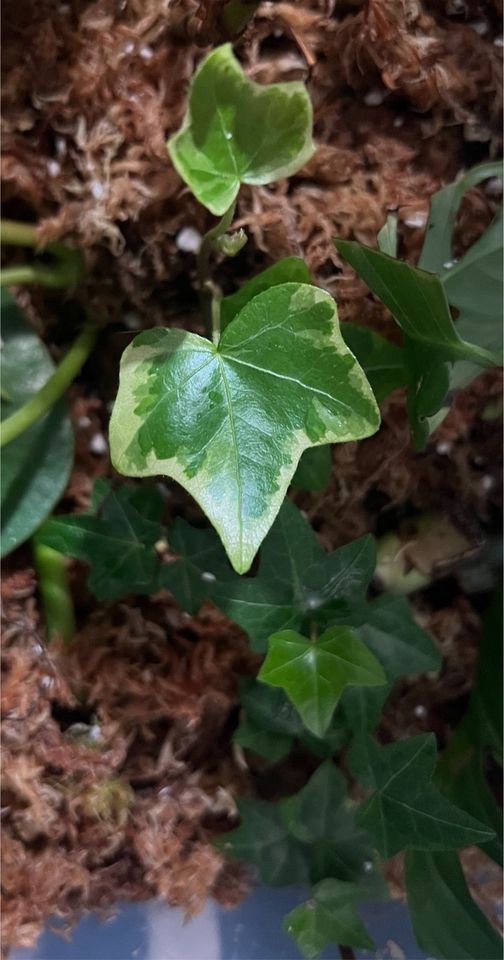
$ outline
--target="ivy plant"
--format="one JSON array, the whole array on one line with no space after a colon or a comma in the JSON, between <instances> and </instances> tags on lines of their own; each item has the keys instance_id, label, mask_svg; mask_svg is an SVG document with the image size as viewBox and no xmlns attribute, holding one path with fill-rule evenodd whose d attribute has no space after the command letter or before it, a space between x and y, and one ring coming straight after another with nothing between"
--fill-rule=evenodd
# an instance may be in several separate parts
<instances>
[{"instance_id":1,"label":"ivy plant","mask_svg":"<svg viewBox=\"0 0 504 960\"><path fill-rule=\"evenodd\" d=\"M192 81L183 125L168 142L168 156L188 188L218 221L203 237L196 267L203 325L191 330L172 326L141 331L124 352L110 426L111 459L118 472L133 478L164 476L179 482L199 504L212 526L192 526L179 517L168 523L162 485L97 482L87 512L47 517L63 489L71 463L71 433L63 394L94 345L95 330L89 323L57 369L9 296L5 302L2 411L3 489L6 552L34 533L34 553L52 632L72 637L72 605L60 614L69 593L60 561L63 554L89 565L88 589L101 601L168 591L189 615L211 602L244 631L258 659L258 675L241 678L235 725L228 733L241 760L271 774L292 755L306 776L301 788L274 802L259 795L238 798L236 824L214 842L225 854L244 860L265 884L303 883L307 895L285 919L285 928L305 958L316 958L328 943L367 951L375 948L356 908L363 901L386 896L382 861L404 851L408 900L418 943L440 960L498 958L501 942L467 890L457 851L475 843L496 862L502 862L502 833L495 801L485 776L485 764L502 760L501 688L496 688L497 632L492 608L471 700L440 761L433 733L387 743L380 717L398 680L440 671L441 655L404 597L376 593L376 542L370 533L327 553L301 511L286 496L289 485L322 488L330 475L330 444L365 439L380 427L379 403L395 388L405 386L413 439L420 448L445 412L448 392L501 359L495 319L501 283L499 216L459 262L453 262L451 233L464 190L501 169L487 164L434 195L422 254L417 267L397 259L397 221L389 215L374 250L351 241L337 241L337 248L392 313L403 339L396 344L357 324L339 324L335 299L313 284L307 266L297 257L284 258L224 297L211 271L212 257L236 255L247 238L231 230L238 191L297 174L313 153L311 103L301 83L255 85L245 74L228 43L204 57ZM73 284L82 273L79 258L53 244L54 265L36 262L3 274L2 283L35 282L55 287ZM6 224L7 242L36 247L34 228ZM36 470L27 468L36 448Z\"/></svg>"},{"instance_id":2,"label":"ivy plant","mask_svg":"<svg viewBox=\"0 0 504 960\"><path fill-rule=\"evenodd\" d=\"M223 220L203 239L199 267L200 292L212 322L212 340L180 328L156 329L139 334L122 356L119 390L110 422L111 457L116 468L125 475L141 477L161 474L177 480L197 500L220 536L232 564L239 573L246 572L280 508L303 451L310 447L366 437L377 430L380 416L370 385L340 333L336 304L329 294L311 284L304 265L293 258L268 270L222 303L207 272L210 253L231 223L236 198L241 184L266 184L297 171L313 153L310 102L303 84L293 83L258 86L247 79L229 45L223 45L204 59L191 84L187 113L181 128L167 144L174 165L198 199Z\"/></svg>"}]
</instances>

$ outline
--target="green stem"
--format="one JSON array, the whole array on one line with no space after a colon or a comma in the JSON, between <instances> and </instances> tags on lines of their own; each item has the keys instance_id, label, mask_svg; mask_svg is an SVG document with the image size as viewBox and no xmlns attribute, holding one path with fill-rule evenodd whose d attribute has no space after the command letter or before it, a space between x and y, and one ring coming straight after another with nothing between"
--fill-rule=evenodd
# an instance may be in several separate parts
<instances>
[{"instance_id":1,"label":"green stem","mask_svg":"<svg viewBox=\"0 0 504 960\"><path fill-rule=\"evenodd\" d=\"M260 0L230 0L224 7L220 17L219 24L221 32L224 38L231 39L241 34L255 14L260 4Z\"/></svg>"},{"instance_id":2,"label":"green stem","mask_svg":"<svg viewBox=\"0 0 504 960\"><path fill-rule=\"evenodd\" d=\"M52 548L38 543L36 536L32 542L35 568L38 576L38 585L44 611L48 638L49 643L56 638L62 638L65 644L69 645L73 639L75 631L75 624L73 603L68 581L65 557Z\"/></svg>"},{"instance_id":3,"label":"green stem","mask_svg":"<svg viewBox=\"0 0 504 960\"><path fill-rule=\"evenodd\" d=\"M97 332L94 322L88 321L83 330L59 365L44 386L20 408L2 422L0 430L0 447L10 443L36 422L56 403L73 381L91 352L95 342Z\"/></svg>"},{"instance_id":4,"label":"green stem","mask_svg":"<svg viewBox=\"0 0 504 960\"><path fill-rule=\"evenodd\" d=\"M39 252L46 252L52 255L55 261L51 266L38 263L22 265L4 269L0 271L0 286L4 286L23 283L38 283L42 285L55 288L73 286L80 280L84 273L84 263L79 252L59 242L55 242L42 246L38 240L35 226L16 221L0 220L0 244L31 248Z\"/></svg>"},{"instance_id":5,"label":"green stem","mask_svg":"<svg viewBox=\"0 0 504 960\"><path fill-rule=\"evenodd\" d=\"M220 299L216 286L211 282L210 263L211 255L215 248L216 241L225 233L233 220L236 202L234 201L217 224L204 235L198 256L197 267L198 284L203 315L208 329L212 330L214 342L216 334L220 334L220 307L215 306L215 301Z\"/></svg>"}]
</instances>

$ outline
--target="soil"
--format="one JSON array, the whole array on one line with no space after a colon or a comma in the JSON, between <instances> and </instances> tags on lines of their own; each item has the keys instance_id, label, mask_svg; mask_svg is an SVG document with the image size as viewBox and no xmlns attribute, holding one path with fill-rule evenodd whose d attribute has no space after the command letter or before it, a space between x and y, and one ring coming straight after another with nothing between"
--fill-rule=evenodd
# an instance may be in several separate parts
<instances>
[{"instance_id":1,"label":"soil","mask_svg":"<svg viewBox=\"0 0 504 960\"><path fill-rule=\"evenodd\" d=\"M239 717L238 676L255 673L259 663L239 630L209 605L191 619L166 594L98 605L85 588L85 569L71 567L79 635L70 651L46 646L29 549L25 546L7 559L3 576L3 946L33 945L49 916L61 916L71 925L83 909L109 910L117 899L162 898L194 914L211 895L230 907L245 894L249 882L244 868L224 860L210 842L215 833L233 824L235 794L269 790L259 759L235 752L231 738ZM17 297L57 359L73 336L75 317L85 308L103 326L99 345L70 393L78 448L74 469L59 511L84 509L96 476L112 475L105 437L120 355L135 330L155 324L183 324L197 331L194 258L180 238L184 227L203 232L212 220L185 189L167 159L165 141L182 121L187 80L216 35L219 0L104 0L56 4L51 0L5 0L3 12L3 216L37 222L41 241L65 238L85 252L89 275L78 290L63 295L35 288L18 290ZM260 82L305 78L314 104L317 151L308 165L287 183L241 190L236 221L250 236L243 253L217 268L225 292L278 257L294 253L305 257L317 282L336 296L340 315L396 338L394 322L339 259L331 239L336 235L372 243L389 210L399 213L400 255L414 261L420 248L430 195L463 169L500 153L501 91L500 3L469 0L302 0L296 3L264 3L236 49L250 75ZM325 492L294 494L326 547L330 550L365 531L384 534L428 511L463 537L467 553L485 550L500 527L500 424L494 413L502 392L499 373L485 373L455 400L450 413L421 455L411 450L403 395L399 391L384 403L381 432L364 442L334 447L332 477ZM432 586L411 598L417 618L439 644L444 660L441 674L400 683L390 698L379 732L384 740L434 729L442 746L467 704L487 596L483 588L468 592L460 550L434 566ZM500 203L499 184L493 181L467 194L457 222L456 255L479 237ZM274 771L282 790L297 789L309 774L308 758L295 758ZM194 504L174 484L167 484L171 514L202 520ZM400 866L389 873L396 893L401 891ZM466 855L474 879L476 853ZM6 261L15 263L19 253L10 249Z\"/></svg>"}]
</instances>

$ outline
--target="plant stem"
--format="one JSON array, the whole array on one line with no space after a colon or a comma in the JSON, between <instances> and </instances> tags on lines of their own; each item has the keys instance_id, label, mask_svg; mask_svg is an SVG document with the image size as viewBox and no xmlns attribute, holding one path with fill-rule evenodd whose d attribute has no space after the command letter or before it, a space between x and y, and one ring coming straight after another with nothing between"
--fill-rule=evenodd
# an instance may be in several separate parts
<instances>
[{"instance_id":1,"label":"plant stem","mask_svg":"<svg viewBox=\"0 0 504 960\"><path fill-rule=\"evenodd\" d=\"M260 4L260 0L230 0L224 7L220 16L219 23L220 29L223 37L231 39L241 34L255 14Z\"/></svg>"},{"instance_id":2,"label":"plant stem","mask_svg":"<svg viewBox=\"0 0 504 960\"><path fill-rule=\"evenodd\" d=\"M84 263L79 252L59 242L49 243L44 247L38 242L35 225L9 220L0 220L0 244L32 248L39 252L43 251L53 255L55 262L51 266L38 263L22 265L4 269L0 271L0 286L4 286L22 283L35 283L54 288L71 286L75 285L84 274Z\"/></svg>"},{"instance_id":3,"label":"plant stem","mask_svg":"<svg viewBox=\"0 0 504 960\"><path fill-rule=\"evenodd\" d=\"M197 269L198 283L202 310L208 329L211 329L214 342L218 342L218 338L220 334L220 294L216 286L212 283L210 271L210 258L216 242L228 229L233 219L236 203L234 201L217 224L204 235L198 255Z\"/></svg>"},{"instance_id":4,"label":"plant stem","mask_svg":"<svg viewBox=\"0 0 504 960\"><path fill-rule=\"evenodd\" d=\"M62 638L66 646L72 642L75 631L75 624L73 603L69 587L65 558L51 547L38 543L36 536L32 542L35 568L37 573L39 590L45 615L47 634L49 643L58 637Z\"/></svg>"},{"instance_id":5,"label":"plant stem","mask_svg":"<svg viewBox=\"0 0 504 960\"><path fill-rule=\"evenodd\" d=\"M97 331L94 322L88 321L81 333L52 375L43 387L21 407L3 421L0 430L0 447L10 443L42 417L59 399L74 380L90 353L94 345Z\"/></svg>"}]
</instances>

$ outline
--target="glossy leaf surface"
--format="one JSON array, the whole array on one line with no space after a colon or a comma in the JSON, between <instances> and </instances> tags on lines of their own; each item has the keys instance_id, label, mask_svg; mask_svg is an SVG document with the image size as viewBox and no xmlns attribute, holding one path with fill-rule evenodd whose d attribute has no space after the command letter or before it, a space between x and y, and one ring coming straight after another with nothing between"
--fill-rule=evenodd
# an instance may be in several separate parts
<instances>
[{"instance_id":1,"label":"glossy leaf surface","mask_svg":"<svg viewBox=\"0 0 504 960\"><path fill-rule=\"evenodd\" d=\"M1 505L2 509L1 554L3 557L31 536L51 511L61 496L67 483L73 459L73 434L66 402L62 399L46 415L2 449L1 464ZM2 333L1 369L2 389L1 419L8 417L32 397L46 382L54 371L54 365L46 348L27 322L10 294L4 288L1 292Z\"/></svg>"},{"instance_id":2,"label":"glossy leaf surface","mask_svg":"<svg viewBox=\"0 0 504 960\"><path fill-rule=\"evenodd\" d=\"M412 924L418 944L427 953L441 960L501 960L503 948L501 938L472 898L470 893L457 855L452 852L428 852L416 851L407 851L405 861L407 897Z\"/></svg>"},{"instance_id":3,"label":"glossy leaf surface","mask_svg":"<svg viewBox=\"0 0 504 960\"><path fill-rule=\"evenodd\" d=\"M96 503L94 513L52 517L41 529L38 535L39 541L63 554L84 561L90 565L89 588L98 600L111 600L133 593L152 593L157 587L158 560L154 547L161 534L160 520L163 508L162 498L155 486L147 485L138 490L124 486L117 492L103 483L100 487L101 496Z\"/></svg>"},{"instance_id":4,"label":"glossy leaf surface","mask_svg":"<svg viewBox=\"0 0 504 960\"><path fill-rule=\"evenodd\" d=\"M349 756L350 771L363 786L374 788L374 793L360 806L357 822L371 834L380 853L385 857L391 857L401 849L440 850L456 849L493 838L493 831L450 803L438 791L431 782L437 758L435 737L429 734L400 741L382 747L369 738L359 737L354 741Z\"/></svg>"},{"instance_id":5,"label":"glossy leaf surface","mask_svg":"<svg viewBox=\"0 0 504 960\"><path fill-rule=\"evenodd\" d=\"M385 681L385 676L379 663L363 643L356 632L348 627L332 627L325 631L317 640L309 641L291 629L270 636L268 653L258 676L263 682L283 688L301 716L307 729L318 737L323 736L329 725L337 703L346 685L382 685Z\"/></svg>"},{"instance_id":6,"label":"glossy leaf surface","mask_svg":"<svg viewBox=\"0 0 504 960\"><path fill-rule=\"evenodd\" d=\"M321 290L310 285L290 283L272 287L251 300L224 332L218 346L194 334L174 329L155 329L137 336L122 357L119 390L109 427L112 462L121 473L132 476L167 475L178 481L194 496L218 532L236 571L245 573L277 513L303 450L321 443L341 442L366 436L378 429L379 413L366 378L341 338L334 300Z\"/></svg>"},{"instance_id":7,"label":"glossy leaf surface","mask_svg":"<svg viewBox=\"0 0 504 960\"><path fill-rule=\"evenodd\" d=\"M261 86L248 79L234 55L230 44L224 44L208 55L197 70L191 82L188 107L182 127L168 142L168 149L174 166L200 202L216 215L222 216L236 198L241 183L266 184L293 174L303 166L313 153L311 103L303 83L293 82Z\"/></svg>"}]
</instances>

